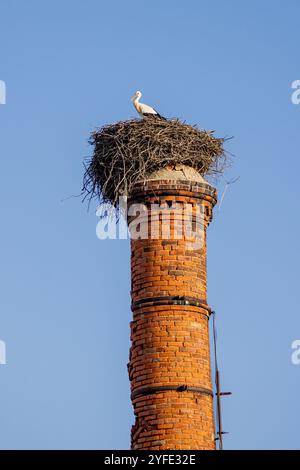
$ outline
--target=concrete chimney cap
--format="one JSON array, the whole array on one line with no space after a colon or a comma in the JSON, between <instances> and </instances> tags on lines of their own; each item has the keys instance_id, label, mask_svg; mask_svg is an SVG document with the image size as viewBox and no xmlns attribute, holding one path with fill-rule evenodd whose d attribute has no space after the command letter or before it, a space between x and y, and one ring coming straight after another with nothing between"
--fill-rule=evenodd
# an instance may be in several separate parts
<instances>
[{"instance_id":1,"label":"concrete chimney cap","mask_svg":"<svg viewBox=\"0 0 300 470\"><path fill-rule=\"evenodd\" d=\"M191 167L185 165L179 164L181 165L177 164L173 166L168 166L161 169L151 174L147 177L147 181L154 180L184 180L193 181L205 184L209 184L198 171Z\"/></svg>"}]
</instances>

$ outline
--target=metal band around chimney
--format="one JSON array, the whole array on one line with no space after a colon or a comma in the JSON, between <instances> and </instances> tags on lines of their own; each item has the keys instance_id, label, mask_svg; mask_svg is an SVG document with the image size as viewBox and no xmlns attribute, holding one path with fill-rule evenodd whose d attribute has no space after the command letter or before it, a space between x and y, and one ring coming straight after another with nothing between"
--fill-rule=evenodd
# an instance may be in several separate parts
<instances>
[{"instance_id":1,"label":"metal band around chimney","mask_svg":"<svg viewBox=\"0 0 300 470\"><path fill-rule=\"evenodd\" d=\"M192 297L184 296L160 296L158 297L150 297L141 299L132 303L131 308L133 312L137 309L144 307L171 305L193 306L201 308L207 311L209 316L211 313L211 309L207 304L205 300Z\"/></svg>"},{"instance_id":2,"label":"metal band around chimney","mask_svg":"<svg viewBox=\"0 0 300 470\"><path fill-rule=\"evenodd\" d=\"M149 395L162 392L169 391L186 392L184 391L190 392L209 395L209 396L213 396L212 390L206 388L184 385L169 385L165 386L157 386L141 387L135 390L131 394L131 398L132 400L138 396Z\"/></svg>"}]
</instances>

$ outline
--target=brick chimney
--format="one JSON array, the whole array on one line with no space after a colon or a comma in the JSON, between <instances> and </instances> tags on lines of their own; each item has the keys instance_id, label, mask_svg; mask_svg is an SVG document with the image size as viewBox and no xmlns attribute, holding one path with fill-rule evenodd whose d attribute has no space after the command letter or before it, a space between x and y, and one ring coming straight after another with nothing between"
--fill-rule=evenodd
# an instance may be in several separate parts
<instances>
[{"instance_id":1,"label":"brick chimney","mask_svg":"<svg viewBox=\"0 0 300 470\"><path fill-rule=\"evenodd\" d=\"M131 433L132 449L154 450L193 449L215 449L215 437L209 339L209 325L210 309L207 303L206 272L206 229L212 218L212 211L217 199L216 190L204 180L200 174L190 167L178 166L172 169L164 169L150 176L147 181L136 183L129 199L129 225L137 214L136 203L145 207L139 218L140 239L136 236L131 241L132 312L130 361L128 367L131 384L131 397L136 420ZM196 238L186 228L186 218L186 214L192 214L189 220L193 222Z\"/></svg>"}]
</instances>

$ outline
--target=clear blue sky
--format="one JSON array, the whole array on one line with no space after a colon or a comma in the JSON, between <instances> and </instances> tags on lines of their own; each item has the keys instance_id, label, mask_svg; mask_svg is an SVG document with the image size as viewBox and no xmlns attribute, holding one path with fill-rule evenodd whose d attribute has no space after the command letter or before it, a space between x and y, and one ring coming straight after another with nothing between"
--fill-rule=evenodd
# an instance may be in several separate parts
<instances>
[{"instance_id":1,"label":"clear blue sky","mask_svg":"<svg viewBox=\"0 0 300 470\"><path fill-rule=\"evenodd\" d=\"M300 78L299 64L300 6L297 0L237 1L129 1L75 0L27 1L1 0L0 77L7 84L7 105L0 105L1 205L0 339L7 344L7 366L0 365L0 445L2 449L69 448L127 449L130 444L130 428L133 423L126 365L128 360L130 308L129 242L124 240L101 241L96 238L95 206L88 212L77 197L61 203L63 198L80 192L83 172L82 160L90 151L86 140L95 126L136 116L129 98L136 89L142 89L145 102L154 105L164 116L179 117L206 129L215 129L218 136L235 135L226 147L237 156L227 178L240 177L239 181L230 187L208 234L209 303L218 313L219 357L224 389L234 392L232 397L224 399L224 430L231 432L225 439L226 449L299 448L300 367L291 363L291 342L300 338L299 279L300 254L298 246L300 233L299 210L299 135L300 107L291 103L291 82ZM223 179L219 184L220 193L225 185Z\"/></svg>"}]
</instances>

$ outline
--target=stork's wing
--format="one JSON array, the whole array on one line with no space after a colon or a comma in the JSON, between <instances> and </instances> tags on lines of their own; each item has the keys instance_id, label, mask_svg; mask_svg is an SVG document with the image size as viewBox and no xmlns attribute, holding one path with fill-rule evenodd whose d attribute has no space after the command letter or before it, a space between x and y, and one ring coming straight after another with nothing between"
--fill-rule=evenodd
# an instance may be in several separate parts
<instances>
[{"instance_id":1,"label":"stork's wing","mask_svg":"<svg viewBox=\"0 0 300 470\"><path fill-rule=\"evenodd\" d=\"M139 104L140 108L140 112L143 114L158 114L156 110L150 106L146 104L141 103Z\"/></svg>"},{"instance_id":2,"label":"stork's wing","mask_svg":"<svg viewBox=\"0 0 300 470\"><path fill-rule=\"evenodd\" d=\"M162 116L158 113L156 112L155 114L151 113L152 114L148 113L143 113L142 115L143 117L152 116L159 118L163 120L167 120L166 118Z\"/></svg>"}]
</instances>

